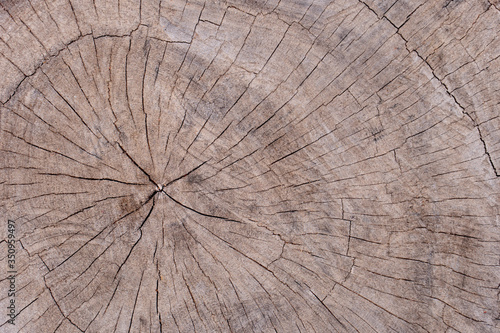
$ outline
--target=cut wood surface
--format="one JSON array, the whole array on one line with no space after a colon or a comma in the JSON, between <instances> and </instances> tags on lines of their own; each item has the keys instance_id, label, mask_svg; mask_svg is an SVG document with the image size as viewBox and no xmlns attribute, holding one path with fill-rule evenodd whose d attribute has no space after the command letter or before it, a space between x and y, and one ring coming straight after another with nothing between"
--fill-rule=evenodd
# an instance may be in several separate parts
<instances>
[{"instance_id":1,"label":"cut wood surface","mask_svg":"<svg viewBox=\"0 0 500 333\"><path fill-rule=\"evenodd\" d=\"M0 0L0 306L0 332L449 332L500 332L500 111L500 2L496 0L333 0L205 1L157 0ZM10 233L15 241L15 297L7 296L12 277L7 271ZM8 306L15 299L15 325L9 322ZM8 220L15 224L15 232L9 232Z\"/></svg>"}]
</instances>

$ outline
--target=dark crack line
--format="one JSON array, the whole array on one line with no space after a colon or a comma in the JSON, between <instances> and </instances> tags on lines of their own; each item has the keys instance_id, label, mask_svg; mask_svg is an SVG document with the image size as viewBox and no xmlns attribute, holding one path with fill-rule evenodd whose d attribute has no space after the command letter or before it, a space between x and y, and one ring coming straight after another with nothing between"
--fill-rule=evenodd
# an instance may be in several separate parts
<instances>
[{"instance_id":1,"label":"dark crack line","mask_svg":"<svg viewBox=\"0 0 500 333\"><path fill-rule=\"evenodd\" d=\"M130 333L133 321L135 311L141 287L144 274L144 271L142 271L142 273L138 288L134 303L134 305L130 320L129 327L127 332Z\"/></svg>"},{"instance_id":2,"label":"dark crack line","mask_svg":"<svg viewBox=\"0 0 500 333\"><path fill-rule=\"evenodd\" d=\"M43 277L45 285L45 286L49 292L51 297L53 300L56 306L59 310L61 314L62 314L64 318L63 319L58 327L66 320L79 330L79 331L84 332L81 328L80 328L74 323L73 323L71 319L69 319L67 315L65 315L57 301L54 296L51 289L47 284L45 277Z\"/></svg>"},{"instance_id":3,"label":"dark crack line","mask_svg":"<svg viewBox=\"0 0 500 333\"><path fill-rule=\"evenodd\" d=\"M75 255L83 248L100 235L107 229L108 229L110 225L107 225L109 226L106 226L94 236L86 242L79 248L68 257L61 262L52 269L48 271L50 271L54 270L62 265L71 258ZM132 214L136 212L149 202L154 196L157 192L153 192L147 200L136 209L122 216L116 220L111 224L112 225ZM148 216L149 218L149 213Z\"/></svg>"},{"instance_id":4,"label":"dark crack line","mask_svg":"<svg viewBox=\"0 0 500 333\"><path fill-rule=\"evenodd\" d=\"M97 178L87 177L77 176L69 174L57 173L48 173L42 172L44 173L36 173L40 175L59 176L64 176L77 179L93 181L105 181L114 182L126 185L146 185L148 184L141 183L127 182L118 180L111 178Z\"/></svg>"},{"instance_id":5,"label":"dark crack line","mask_svg":"<svg viewBox=\"0 0 500 333\"><path fill-rule=\"evenodd\" d=\"M36 301L37 301L39 297L36 297L35 299L25 306L20 310L19 311L19 312L15 314L14 318L11 318L15 320L21 313L22 312ZM0 326L1 327L7 324L10 320L10 319L6 321L1 325Z\"/></svg>"},{"instance_id":6,"label":"dark crack line","mask_svg":"<svg viewBox=\"0 0 500 333\"><path fill-rule=\"evenodd\" d=\"M135 243L132 246L127 256L123 262L119 267L116 273L115 274L113 281L116 279L123 266L124 266L130 257L133 251L142 238L143 233L142 232L142 228L145 223L148 219L150 217L155 205L155 201L153 198L153 203L147 215L141 224L138 228L138 229L140 233L139 237ZM154 192L153 194L148 201L152 199L157 192Z\"/></svg>"},{"instance_id":7,"label":"dark crack line","mask_svg":"<svg viewBox=\"0 0 500 333\"><path fill-rule=\"evenodd\" d=\"M187 176L195 171L201 167L209 161L205 161L187 173L172 180L164 185L162 186L165 187L166 187L171 184Z\"/></svg>"},{"instance_id":8,"label":"dark crack line","mask_svg":"<svg viewBox=\"0 0 500 333\"><path fill-rule=\"evenodd\" d=\"M434 69L427 61L426 59L422 57L416 49L412 51L408 48L408 40L400 33L400 29L408 20L411 15L411 13L405 22L399 27L398 27L390 20L385 15L381 16L396 29L396 33L405 43L406 48L409 53L414 52L429 68L434 78L444 87L447 94L461 110L463 114L467 116L471 121L474 127L478 129L479 138L483 145L484 151L492 168L494 172L496 177L500 177L500 175L494 164L493 160L487 148L487 145L482 135L481 130L478 124L459 102L455 96L450 90L443 80L441 79L435 74ZM379 17L374 10L370 7L363 0L358 0L362 3L372 12Z\"/></svg>"},{"instance_id":9,"label":"dark crack line","mask_svg":"<svg viewBox=\"0 0 500 333\"><path fill-rule=\"evenodd\" d=\"M220 216L214 215L209 214L201 212L180 202L171 196L163 189L160 191L162 192L173 201L179 205L197 214L207 217L219 219L227 221L235 222L239 223L243 223L243 222L236 220Z\"/></svg>"},{"instance_id":10,"label":"dark crack line","mask_svg":"<svg viewBox=\"0 0 500 333\"><path fill-rule=\"evenodd\" d=\"M117 290L120 284L121 280L122 279L118 280L117 285L116 285L114 290L111 296L107 305L103 314L103 316L105 315L107 310L110 305L112 300L113 300Z\"/></svg>"},{"instance_id":11,"label":"dark crack line","mask_svg":"<svg viewBox=\"0 0 500 333\"><path fill-rule=\"evenodd\" d=\"M347 332L347 327L343 324L331 310L314 292L309 288L309 290L312 294L320 303L332 316Z\"/></svg>"},{"instance_id":12,"label":"dark crack line","mask_svg":"<svg viewBox=\"0 0 500 333\"><path fill-rule=\"evenodd\" d=\"M147 176L151 183L152 183L155 185L157 185L153 180L149 174L135 161L121 145L120 143L116 142L117 144L125 155L129 158L132 163L138 168Z\"/></svg>"}]
</instances>

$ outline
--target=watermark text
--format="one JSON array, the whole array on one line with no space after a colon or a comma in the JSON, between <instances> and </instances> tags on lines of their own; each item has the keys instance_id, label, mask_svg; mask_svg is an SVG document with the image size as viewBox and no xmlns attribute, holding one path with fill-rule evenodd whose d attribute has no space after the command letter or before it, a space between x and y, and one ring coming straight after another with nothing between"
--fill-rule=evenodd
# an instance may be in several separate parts
<instances>
[{"instance_id":1,"label":"watermark text","mask_svg":"<svg viewBox=\"0 0 500 333\"><path fill-rule=\"evenodd\" d=\"M7 275L8 273L7 280L9 284L7 294L8 300L9 300L7 308L8 323L15 325L16 313L16 306L15 302L16 296L16 276L17 272L16 267L16 228L15 221L9 220L8 219L7 230Z\"/></svg>"}]
</instances>

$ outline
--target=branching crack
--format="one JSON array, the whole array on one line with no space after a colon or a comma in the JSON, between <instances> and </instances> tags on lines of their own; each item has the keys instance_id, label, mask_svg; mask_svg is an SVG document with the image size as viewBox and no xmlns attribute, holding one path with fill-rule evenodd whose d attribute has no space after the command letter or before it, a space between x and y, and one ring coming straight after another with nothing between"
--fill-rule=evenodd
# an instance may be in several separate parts
<instances>
[{"instance_id":1,"label":"branching crack","mask_svg":"<svg viewBox=\"0 0 500 333\"><path fill-rule=\"evenodd\" d=\"M119 147L122 151L137 168L143 173L147 176L151 183L155 184L156 186L156 183L146 171L131 157L128 153L120 144L121 143L116 142Z\"/></svg>"},{"instance_id":2,"label":"branching crack","mask_svg":"<svg viewBox=\"0 0 500 333\"><path fill-rule=\"evenodd\" d=\"M94 40L99 38L106 37L129 37L142 26L146 26L143 24L138 24L135 28L130 31L130 33L119 35L103 34L98 36L94 36L94 31L84 34L80 33L77 37L69 41L62 47L56 50L45 55L42 59L38 60L38 63L30 73L26 73L22 70L18 66L11 62L24 76L18 83L9 96L5 101L0 101L0 103L4 105L8 103L14 96L17 92L24 81L29 78L36 74L42 67L46 63L50 60L58 56L63 50L68 49L69 46L88 36L93 36Z\"/></svg>"},{"instance_id":3,"label":"branching crack","mask_svg":"<svg viewBox=\"0 0 500 333\"><path fill-rule=\"evenodd\" d=\"M129 252L124 260L120 265L116 273L115 274L113 281L116 279L123 266L124 266L130 257L134 249L140 241L142 238L143 233L142 232L142 228L145 223L148 219L150 217L155 205L155 201L153 196L153 202L151 208L148 213L147 215L138 228L139 232L139 237L136 241L132 246Z\"/></svg>"},{"instance_id":4,"label":"branching crack","mask_svg":"<svg viewBox=\"0 0 500 333\"><path fill-rule=\"evenodd\" d=\"M459 107L463 114L467 116L471 121L474 127L478 129L479 138L483 145L485 154L496 176L496 177L500 177L500 175L495 166L492 158L487 148L487 145L482 135L481 130L477 122L469 113L465 111L465 107L462 106L456 97L443 80L443 79L438 77L435 72L433 67L429 64L426 58L422 57L416 49L412 51L408 48L408 40L400 33L400 29L402 25L399 27L397 26L390 20L384 15L382 17L396 29L396 32L405 43L405 46L408 52L410 53L414 52L421 61L425 63L430 70L434 78L444 87L446 92L449 97L453 99L454 103ZM363 1L359 0L363 4L378 17L377 13Z\"/></svg>"},{"instance_id":5,"label":"branching crack","mask_svg":"<svg viewBox=\"0 0 500 333\"><path fill-rule=\"evenodd\" d=\"M62 315L63 315L64 319L68 320L69 324L70 323L80 331L83 332L85 331L80 328L73 322L71 320L68 316L69 315L65 315L59 304L55 298L51 289L48 285L45 277L43 277L45 286L49 292L52 299ZM60 326L64 320L63 319L59 325Z\"/></svg>"}]
</instances>

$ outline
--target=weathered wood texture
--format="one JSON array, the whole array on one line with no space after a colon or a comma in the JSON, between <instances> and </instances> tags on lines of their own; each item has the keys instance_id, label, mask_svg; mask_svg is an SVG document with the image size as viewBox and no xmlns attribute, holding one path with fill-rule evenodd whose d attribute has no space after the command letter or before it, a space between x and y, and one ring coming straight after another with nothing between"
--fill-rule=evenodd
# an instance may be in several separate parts
<instances>
[{"instance_id":1,"label":"weathered wood texture","mask_svg":"<svg viewBox=\"0 0 500 333\"><path fill-rule=\"evenodd\" d=\"M499 332L499 292L500 52L500 6L498 1L402 0L268 1L86 0L0 0L0 210L2 239L6 239L8 218L18 225L17 325L9 325L2 309L1 332ZM7 307L7 244L1 242L0 308Z\"/></svg>"}]
</instances>

